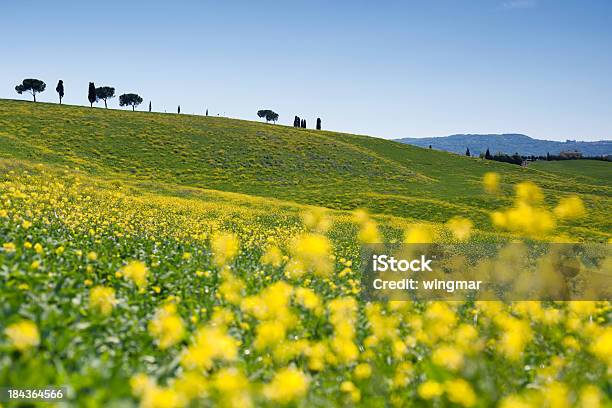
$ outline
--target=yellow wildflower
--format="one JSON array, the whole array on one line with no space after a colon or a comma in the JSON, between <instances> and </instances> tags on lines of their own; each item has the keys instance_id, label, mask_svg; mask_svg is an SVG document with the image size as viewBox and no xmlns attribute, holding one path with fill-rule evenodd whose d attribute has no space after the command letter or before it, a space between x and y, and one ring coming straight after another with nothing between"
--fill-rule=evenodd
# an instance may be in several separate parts
<instances>
[{"instance_id":1,"label":"yellow wildflower","mask_svg":"<svg viewBox=\"0 0 612 408\"><path fill-rule=\"evenodd\" d=\"M125 278L132 281L140 288L146 287L147 283L148 268L143 262L139 261L132 261L122 268L121 272Z\"/></svg>"},{"instance_id":2,"label":"yellow wildflower","mask_svg":"<svg viewBox=\"0 0 612 408\"><path fill-rule=\"evenodd\" d=\"M90 292L90 307L92 310L99 311L103 315L109 315L112 311L113 307L117 304L117 300L115 297L115 292L113 288L101 286L97 286L92 288Z\"/></svg>"},{"instance_id":3,"label":"yellow wildflower","mask_svg":"<svg viewBox=\"0 0 612 408\"><path fill-rule=\"evenodd\" d=\"M25 320L20 322L9 325L5 330L5 333L10 340L13 346L18 350L22 352L30 348L38 346L40 342L40 335L37 327L35 323L29 320Z\"/></svg>"},{"instance_id":4,"label":"yellow wildflower","mask_svg":"<svg viewBox=\"0 0 612 408\"><path fill-rule=\"evenodd\" d=\"M271 382L264 387L263 393L266 398L280 404L286 404L297 400L305 395L308 390L309 380L305 374L294 368L284 368L277 372Z\"/></svg>"}]
</instances>

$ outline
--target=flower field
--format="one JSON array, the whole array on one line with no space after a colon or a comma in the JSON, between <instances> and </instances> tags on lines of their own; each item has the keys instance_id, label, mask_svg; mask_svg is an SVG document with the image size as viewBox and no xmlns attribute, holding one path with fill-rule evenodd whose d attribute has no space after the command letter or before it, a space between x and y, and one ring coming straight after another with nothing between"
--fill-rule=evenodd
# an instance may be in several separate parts
<instances>
[{"instance_id":1,"label":"flower field","mask_svg":"<svg viewBox=\"0 0 612 408\"><path fill-rule=\"evenodd\" d=\"M72 403L87 406L140 404L145 407L178 407L194 405L250 406L409 405L594 407L609 404L612 345L609 302L550 303L518 302L508 305L495 302L468 303L450 302L367 304L360 300L358 269L360 242L384 239L453 239L454 233L475 234L470 239L493 239L456 220L445 227L370 218L366 213L339 213L252 199L250 205L231 204L222 197L205 201L123 192L115 186L87 181L78 172L60 172L40 167L6 169L1 184L0 230L2 238L0 282L2 306L1 383L13 386L67 385ZM516 192L532 197L538 189Z\"/></svg>"},{"instance_id":2,"label":"flower field","mask_svg":"<svg viewBox=\"0 0 612 408\"><path fill-rule=\"evenodd\" d=\"M549 194L562 181L553 175L542 175L544 188L497 163L492 172L474 171L469 197L462 195L456 207L442 201L444 191L427 206L415 198L410 205L423 207L409 218L393 207L409 200L400 186L392 204L379 212L351 209L350 189L333 198L311 186L312 200L300 200L307 192L246 195L252 191L198 189L179 175L180 185L112 173L94 158L91 162L42 144L56 142L52 136L35 143L30 132L12 140L5 135L21 126L5 119L0 124L0 188L0 386L29 388L65 385L68 399L58 406L177 407L204 406L240 407L259 406L325 407L329 406L584 407L611 406L612 314L610 302L366 302L360 295L361 245L374 242L503 242L524 237L565 242L581 239L609 241L609 186L582 186L570 195L573 180L567 178L563 195ZM38 160L25 154L28 137L42 154ZM57 161L58 156L81 162L83 166ZM298 204L321 199L325 207ZM19 150L12 159L7 145Z\"/></svg>"}]
</instances>

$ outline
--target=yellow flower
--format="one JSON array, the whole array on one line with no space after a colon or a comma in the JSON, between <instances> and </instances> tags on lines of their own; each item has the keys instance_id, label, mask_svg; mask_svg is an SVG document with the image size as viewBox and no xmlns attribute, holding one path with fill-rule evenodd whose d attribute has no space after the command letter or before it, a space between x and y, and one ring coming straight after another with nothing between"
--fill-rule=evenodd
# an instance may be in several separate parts
<instances>
[{"instance_id":1,"label":"yellow flower","mask_svg":"<svg viewBox=\"0 0 612 408\"><path fill-rule=\"evenodd\" d=\"M3 248L7 253L11 253L15 252L16 248L15 244L11 242L9 242L3 244Z\"/></svg>"},{"instance_id":2,"label":"yellow flower","mask_svg":"<svg viewBox=\"0 0 612 408\"><path fill-rule=\"evenodd\" d=\"M582 200L577 196L572 196L570 197L562 198L554 209L554 213L558 218L563 219L572 219L581 217L585 215L586 211Z\"/></svg>"},{"instance_id":3,"label":"yellow flower","mask_svg":"<svg viewBox=\"0 0 612 408\"><path fill-rule=\"evenodd\" d=\"M188 252L184 252L182 256L182 259L185 260L190 260L192 258L192 254Z\"/></svg>"},{"instance_id":4,"label":"yellow flower","mask_svg":"<svg viewBox=\"0 0 612 408\"><path fill-rule=\"evenodd\" d=\"M312 289L300 287L296 289L295 294L295 298L298 303L308 309L317 312L321 311L321 306L322 302L319 296Z\"/></svg>"},{"instance_id":5,"label":"yellow flower","mask_svg":"<svg viewBox=\"0 0 612 408\"><path fill-rule=\"evenodd\" d=\"M443 394L444 389L440 383L430 380L429 380L419 385L418 390L417 390L420 397L426 400L428 400L439 397Z\"/></svg>"},{"instance_id":6,"label":"yellow flower","mask_svg":"<svg viewBox=\"0 0 612 408\"><path fill-rule=\"evenodd\" d=\"M581 408L598 408L602 406L602 396L600 390L596 386L592 385L588 385L583 387L580 393L580 397L578 406Z\"/></svg>"},{"instance_id":7,"label":"yellow flower","mask_svg":"<svg viewBox=\"0 0 612 408\"><path fill-rule=\"evenodd\" d=\"M214 258L214 262L220 267L224 266L232 261L238 253L239 247L239 242L237 237L231 233L216 233L212 239L211 246Z\"/></svg>"},{"instance_id":8,"label":"yellow flower","mask_svg":"<svg viewBox=\"0 0 612 408\"><path fill-rule=\"evenodd\" d=\"M460 217L453 217L445 224L457 240L464 241L468 239L471 234L472 229L473 225L472 221L466 218Z\"/></svg>"},{"instance_id":9,"label":"yellow flower","mask_svg":"<svg viewBox=\"0 0 612 408\"><path fill-rule=\"evenodd\" d=\"M364 242L362 243L369 244L380 243L381 239L379 231L376 223L372 220L367 220L362 223L359 231L358 236L359 241Z\"/></svg>"},{"instance_id":10,"label":"yellow flower","mask_svg":"<svg viewBox=\"0 0 612 408\"><path fill-rule=\"evenodd\" d=\"M122 268L121 272L125 278L132 281L140 288L146 287L147 283L148 268L143 262L139 261L132 261Z\"/></svg>"},{"instance_id":11,"label":"yellow flower","mask_svg":"<svg viewBox=\"0 0 612 408\"><path fill-rule=\"evenodd\" d=\"M435 232L430 226L424 225L415 225L410 228L405 232L404 239L404 243L409 244L417 244L432 243L435 237Z\"/></svg>"},{"instance_id":12,"label":"yellow flower","mask_svg":"<svg viewBox=\"0 0 612 408\"><path fill-rule=\"evenodd\" d=\"M543 202L544 196L540 188L534 183L530 181L527 181L519 183L515 186L515 193L517 201L522 202L529 204L537 204Z\"/></svg>"},{"instance_id":13,"label":"yellow flower","mask_svg":"<svg viewBox=\"0 0 612 408\"><path fill-rule=\"evenodd\" d=\"M113 288L106 287L102 286L97 286L92 288L90 292L90 308L94 310L98 311L103 315L109 315L112 311L113 307L118 303L115 297L115 292Z\"/></svg>"},{"instance_id":14,"label":"yellow flower","mask_svg":"<svg viewBox=\"0 0 612 408\"><path fill-rule=\"evenodd\" d=\"M350 381L345 381L341 383L340 390L346 393L348 393L353 403L359 402L361 398L361 393L359 389Z\"/></svg>"},{"instance_id":15,"label":"yellow flower","mask_svg":"<svg viewBox=\"0 0 612 408\"><path fill-rule=\"evenodd\" d=\"M169 303L159 308L158 308L153 319L149 323L149 332L157 341L159 348L163 350L172 346L179 342L184 337L184 324L180 317L176 312L176 305L172 303Z\"/></svg>"},{"instance_id":16,"label":"yellow flower","mask_svg":"<svg viewBox=\"0 0 612 408\"><path fill-rule=\"evenodd\" d=\"M488 172L484 174L483 179L483 185L486 192L491 193L495 193L499 191L499 186L500 178L498 174L493 172Z\"/></svg>"},{"instance_id":17,"label":"yellow flower","mask_svg":"<svg viewBox=\"0 0 612 408\"><path fill-rule=\"evenodd\" d=\"M263 392L266 398L280 404L286 404L297 400L303 397L308 390L309 384L309 379L304 373L294 368L284 368L277 372L271 382L264 387Z\"/></svg>"},{"instance_id":18,"label":"yellow flower","mask_svg":"<svg viewBox=\"0 0 612 408\"><path fill-rule=\"evenodd\" d=\"M32 225L32 223L31 222L27 220L23 220L22 224L22 228L27 229L29 229Z\"/></svg>"},{"instance_id":19,"label":"yellow flower","mask_svg":"<svg viewBox=\"0 0 612 408\"><path fill-rule=\"evenodd\" d=\"M208 326L198 330L195 337L195 341L183 353L181 360L181 364L186 368L191 369L195 368L202 369L208 369L212 368L214 360L234 361L238 356L237 341L226 333L225 329L218 327L212 327Z\"/></svg>"},{"instance_id":20,"label":"yellow flower","mask_svg":"<svg viewBox=\"0 0 612 408\"><path fill-rule=\"evenodd\" d=\"M43 248L41 244L40 243L36 243L34 246L34 249L36 253L41 254L43 252Z\"/></svg>"},{"instance_id":21,"label":"yellow flower","mask_svg":"<svg viewBox=\"0 0 612 408\"><path fill-rule=\"evenodd\" d=\"M525 399L517 395L511 395L506 397L501 401L501 402L499 406L501 408L531 408L534 406L525 401Z\"/></svg>"},{"instance_id":22,"label":"yellow flower","mask_svg":"<svg viewBox=\"0 0 612 408\"><path fill-rule=\"evenodd\" d=\"M444 345L438 348L433 352L432 356L432 360L437 366L445 367L450 370L455 371L461 368L463 364L463 354L456 348L452 346Z\"/></svg>"},{"instance_id":23,"label":"yellow flower","mask_svg":"<svg viewBox=\"0 0 612 408\"><path fill-rule=\"evenodd\" d=\"M370 377L372 372L372 369L370 365L366 363L361 363L356 366L354 370L354 374L357 379L365 379Z\"/></svg>"},{"instance_id":24,"label":"yellow flower","mask_svg":"<svg viewBox=\"0 0 612 408\"><path fill-rule=\"evenodd\" d=\"M218 392L220 397L221 405L225 407L240 407L249 408L252 404L249 392L249 381L237 368L223 368L217 372L212 383Z\"/></svg>"},{"instance_id":25,"label":"yellow flower","mask_svg":"<svg viewBox=\"0 0 612 408\"><path fill-rule=\"evenodd\" d=\"M15 348L20 351L24 351L30 348L38 346L40 342L40 335L37 327L35 323L29 320L25 320L18 323L11 324L5 329L5 333Z\"/></svg>"},{"instance_id":26,"label":"yellow flower","mask_svg":"<svg viewBox=\"0 0 612 408\"><path fill-rule=\"evenodd\" d=\"M261 263L265 264L270 265L276 268L280 267L283 258L282 253L277 246L272 245L268 247L266 251L261 258Z\"/></svg>"},{"instance_id":27,"label":"yellow flower","mask_svg":"<svg viewBox=\"0 0 612 408\"><path fill-rule=\"evenodd\" d=\"M609 367L612 367L612 327L607 327L592 343L589 350L604 362L608 364Z\"/></svg>"},{"instance_id":28,"label":"yellow flower","mask_svg":"<svg viewBox=\"0 0 612 408\"><path fill-rule=\"evenodd\" d=\"M465 407L471 407L475 405L477 400L476 394L470 384L466 381L462 379L455 379L446 382L444 384L448 398L452 402L461 405Z\"/></svg>"},{"instance_id":29,"label":"yellow flower","mask_svg":"<svg viewBox=\"0 0 612 408\"><path fill-rule=\"evenodd\" d=\"M315 208L305 212L302 215L303 222L307 229L318 232L323 233L329 229L331 222L324 209L319 208Z\"/></svg>"},{"instance_id":30,"label":"yellow flower","mask_svg":"<svg viewBox=\"0 0 612 408\"><path fill-rule=\"evenodd\" d=\"M291 249L293 256L308 270L312 272L316 275L324 277L329 275L332 271L333 267L330 257L331 253L331 244L327 237L319 234L309 233L300 236L293 240Z\"/></svg>"}]
</instances>

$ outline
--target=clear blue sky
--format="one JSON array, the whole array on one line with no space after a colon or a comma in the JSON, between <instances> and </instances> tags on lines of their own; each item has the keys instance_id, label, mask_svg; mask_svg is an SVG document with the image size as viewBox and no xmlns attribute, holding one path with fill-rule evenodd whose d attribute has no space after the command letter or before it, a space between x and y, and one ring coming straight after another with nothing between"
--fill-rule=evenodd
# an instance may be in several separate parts
<instances>
[{"instance_id":1,"label":"clear blue sky","mask_svg":"<svg viewBox=\"0 0 612 408\"><path fill-rule=\"evenodd\" d=\"M296 114L306 118L310 128L318 115L327 129L392 138L470 133L521 132L538 138L591 140L612 138L612 1L517 0L379 1L154 1L54 1L4 0L0 5L0 98L28 98L16 94L13 87L25 77L43 78L48 90L38 98L42 101L56 101L55 84L63 78L66 89L65 103L87 105L87 83L114 86L118 93L136 92L144 97L143 110L151 99L154 110L174 112L179 103L184 113L209 113L254 120L258 109L271 108L280 114L280 123L291 124ZM118 109L118 97L109 104Z\"/></svg>"}]
</instances>

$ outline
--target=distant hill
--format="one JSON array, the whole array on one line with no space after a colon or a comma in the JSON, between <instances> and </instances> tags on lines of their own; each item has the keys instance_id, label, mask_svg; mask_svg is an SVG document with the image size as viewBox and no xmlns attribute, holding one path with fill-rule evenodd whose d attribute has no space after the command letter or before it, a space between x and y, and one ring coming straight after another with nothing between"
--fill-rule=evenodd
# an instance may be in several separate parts
<instances>
[{"instance_id":1,"label":"distant hill","mask_svg":"<svg viewBox=\"0 0 612 408\"><path fill-rule=\"evenodd\" d=\"M510 154L517 152L521 155L536 155L557 154L563 151L579 150L585 156L598 156L612 154L612 141L607 140L590 142L573 141L569 140L565 142L535 139L523 134L457 134L443 137L409 138L396 139L400 142L421 147L431 146L435 149L464 154L468 146L473 155L477 155L488 148L492 154L499 152Z\"/></svg>"}]
</instances>

